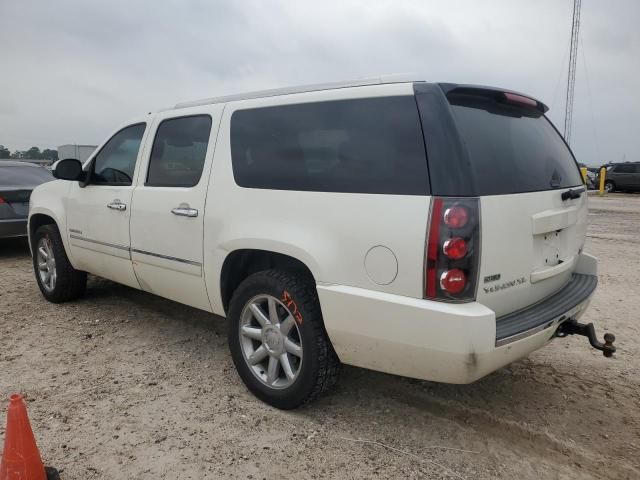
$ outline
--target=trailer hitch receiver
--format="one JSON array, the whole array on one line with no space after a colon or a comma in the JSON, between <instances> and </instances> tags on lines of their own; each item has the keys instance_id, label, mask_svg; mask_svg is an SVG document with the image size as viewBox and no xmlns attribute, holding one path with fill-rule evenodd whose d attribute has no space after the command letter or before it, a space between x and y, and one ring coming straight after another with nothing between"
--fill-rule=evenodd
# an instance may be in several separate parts
<instances>
[{"instance_id":1,"label":"trailer hitch receiver","mask_svg":"<svg viewBox=\"0 0 640 480\"><path fill-rule=\"evenodd\" d=\"M604 335L604 343L597 340L595 329L593 323L583 324L574 319L570 319L560 324L556 332L556 336L562 338L571 335L581 335L587 337L592 347L603 352L604 357L611 357L616 350L616 348L613 344L615 340L615 336L609 332Z\"/></svg>"}]
</instances>

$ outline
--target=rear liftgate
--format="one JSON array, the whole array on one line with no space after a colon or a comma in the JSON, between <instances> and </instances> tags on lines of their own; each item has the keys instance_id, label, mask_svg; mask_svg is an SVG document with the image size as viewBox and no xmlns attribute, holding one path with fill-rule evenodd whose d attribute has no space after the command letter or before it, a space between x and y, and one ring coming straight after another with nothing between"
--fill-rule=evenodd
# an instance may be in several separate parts
<instances>
[{"instance_id":1,"label":"rear liftgate","mask_svg":"<svg viewBox=\"0 0 640 480\"><path fill-rule=\"evenodd\" d=\"M476 96L493 98L496 103L496 108L503 104L522 107L539 111L533 117L544 115L548 107L534 99L517 93L482 87L441 84L415 83L414 87L425 137L430 139L427 149L430 159L430 178L439 188L431 192L435 197L430 214L430 225L427 243L426 261L425 298L456 302L474 300L477 283L479 247L478 226L480 215L476 197L481 196L468 173L469 159L460 139L456 120L450 109L451 94L466 94L477 101ZM616 350L614 346L615 336L609 332L604 335L604 343L597 340L593 323L583 324L570 316L566 319L562 312L576 305L566 305L572 301L567 292L560 292L553 306L563 307L558 313L560 322L554 336L582 335L588 338L591 346L603 352L605 357L611 357ZM516 324L527 320L522 313L549 318L549 305L545 305L540 313L538 306L506 316L513 316ZM566 189L561 195L563 201L578 199L584 191L584 187ZM517 328L511 332L497 332L497 343L524 330ZM550 328L555 322L540 322L534 317L535 327ZM497 330L511 327L503 316ZM474 217L477 222L468 222L473 228L468 228L466 221ZM466 198L456 198L464 191ZM551 185L556 189L563 185Z\"/></svg>"}]
</instances>

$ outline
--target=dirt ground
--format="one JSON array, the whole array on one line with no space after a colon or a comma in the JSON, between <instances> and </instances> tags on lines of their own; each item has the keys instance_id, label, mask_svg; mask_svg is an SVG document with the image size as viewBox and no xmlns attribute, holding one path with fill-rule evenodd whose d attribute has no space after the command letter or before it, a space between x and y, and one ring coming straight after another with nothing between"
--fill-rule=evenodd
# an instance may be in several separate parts
<instances>
[{"instance_id":1,"label":"dirt ground","mask_svg":"<svg viewBox=\"0 0 640 480\"><path fill-rule=\"evenodd\" d=\"M19 391L27 397L31 420L45 463L62 469L62 479L192 479L211 478L284 479L317 478L357 479L361 478L538 479L640 478L640 195L610 195L606 198L590 197L590 224L587 250L600 258L600 285L584 320L595 322L600 336L606 331L615 332L619 351L611 360L590 348L584 336L557 340L530 356L471 385L455 386L406 379L346 366L338 388L312 405L289 413L270 408L249 394L235 372L226 345L226 322L209 314L103 280L91 278L86 299L65 305L48 304L41 296L34 281L26 242L0 241L0 398Z\"/></svg>"}]
</instances>

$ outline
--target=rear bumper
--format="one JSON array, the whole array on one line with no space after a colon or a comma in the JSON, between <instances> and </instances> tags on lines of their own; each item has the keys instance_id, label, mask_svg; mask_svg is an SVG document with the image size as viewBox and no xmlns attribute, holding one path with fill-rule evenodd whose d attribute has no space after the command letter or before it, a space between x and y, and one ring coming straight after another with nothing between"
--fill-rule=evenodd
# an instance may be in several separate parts
<instances>
[{"instance_id":1,"label":"rear bumper","mask_svg":"<svg viewBox=\"0 0 640 480\"><path fill-rule=\"evenodd\" d=\"M568 318L575 317L575 309L589 298L597 286L598 280L596 275L573 274L570 282L562 289L544 301L517 312L512 313L497 319L496 344L498 346L513 342L554 325Z\"/></svg>"},{"instance_id":2,"label":"rear bumper","mask_svg":"<svg viewBox=\"0 0 640 480\"><path fill-rule=\"evenodd\" d=\"M559 324L569 318L579 318L587 307L595 289L582 290L573 297L574 301L559 310L555 296L536 305L541 323L520 333L527 333L504 343L498 342L496 317L493 311L480 303L452 304L411 298L347 286L318 285L318 293L328 334L339 357L343 363L404 376L448 383L470 383L542 347L553 338ZM549 306L547 317L540 311Z\"/></svg>"},{"instance_id":3,"label":"rear bumper","mask_svg":"<svg viewBox=\"0 0 640 480\"><path fill-rule=\"evenodd\" d=\"M26 217L21 219L0 219L0 238L5 238L25 236L27 235L27 221Z\"/></svg>"}]
</instances>

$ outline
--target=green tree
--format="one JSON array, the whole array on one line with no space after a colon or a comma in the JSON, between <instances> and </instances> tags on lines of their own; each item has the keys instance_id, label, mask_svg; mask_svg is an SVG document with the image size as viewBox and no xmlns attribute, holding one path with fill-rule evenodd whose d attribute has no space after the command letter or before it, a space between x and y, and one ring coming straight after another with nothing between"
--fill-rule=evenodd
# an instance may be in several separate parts
<instances>
[{"instance_id":1,"label":"green tree","mask_svg":"<svg viewBox=\"0 0 640 480\"><path fill-rule=\"evenodd\" d=\"M57 150L53 149L44 149L41 154L41 158L44 159L56 161L58 160L58 154Z\"/></svg>"},{"instance_id":2,"label":"green tree","mask_svg":"<svg viewBox=\"0 0 640 480\"><path fill-rule=\"evenodd\" d=\"M37 147L32 147L25 152L24 153L24 157L22 158L29 159L41 159L41 152L39 148Z\"/></svg>"},{"instance_id":3,"label":"green tree","mask_svg":"<svg viewBox=\"0 0 640 480\"><path fill-rule=\"evenodd\" d=\"M8 148L7 148L3 145L0 144L0 158L5 158L3 159L10 158L11 153Z\"/></svg>"},{"instance_id":4,"label":"green tree","mask_svg":"<svg viewBox=\"0 0 640 480\"><path fill-rule=\"evenodd\" d=\"M10 158L15 159L20 159L24 158L25 153L26 152L17 150L12 153Z\"/></svg>"}]
</instances>

